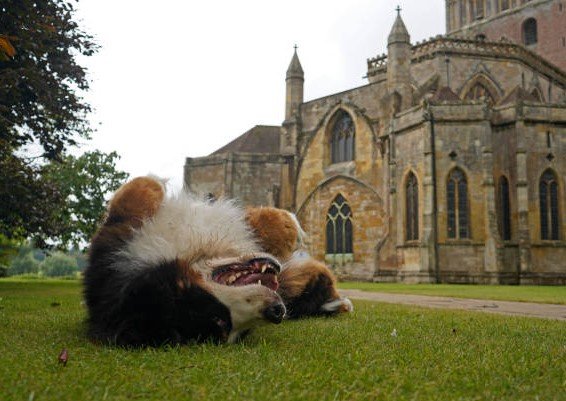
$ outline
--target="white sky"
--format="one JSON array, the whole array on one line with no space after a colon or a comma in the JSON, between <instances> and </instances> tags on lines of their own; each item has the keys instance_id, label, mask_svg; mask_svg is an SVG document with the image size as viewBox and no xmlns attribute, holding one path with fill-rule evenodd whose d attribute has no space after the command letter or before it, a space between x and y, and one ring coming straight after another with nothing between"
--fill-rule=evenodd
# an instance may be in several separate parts
<instances>
[{"instance_id":1,"label":"white sky","mask_svg":"<svg viewBox=\"0 0 566 401\"><path fill-rule=\"evenodd\" d=\"M239 0L194 1L172 0L80 0L78 16L81 27L94 36L101 49L99 53L82 61L89 71L91 89L85 96L95 110L91 118L97 131L88 147L118 152L121 157L118 167L134 176L151 173L170 178L174 187L181 187L185 157L206 156L257 124L280 125L284 117L285 73L293 53L293 45L297 43L299 57L305 73L305 100L310 100L365 84L366 60L386 51L387 36L395 19L397 4L403 8L402 15L414 43L445 31L444 0Z\"/></svg>"}]
</instances>

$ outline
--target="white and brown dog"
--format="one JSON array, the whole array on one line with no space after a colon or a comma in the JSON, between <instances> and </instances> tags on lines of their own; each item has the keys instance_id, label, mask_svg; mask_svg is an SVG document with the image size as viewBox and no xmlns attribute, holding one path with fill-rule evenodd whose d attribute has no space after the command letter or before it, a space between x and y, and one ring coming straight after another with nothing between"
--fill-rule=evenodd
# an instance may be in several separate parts
<instances>
[{"instance_id":1,"label":"white and brown dog","mask_svg":"<svg viewBox=\"0 0 566 401\"><path fill-rule=\"evenodd\" d=\"M166 197L164 184L152 177L139 177L123 185L110 201L105 221L93 239L90 247L89 264L85 272L85 295L88 312L89 335L96 340L119 345L153 345L185 343L191 341L233 342L262 322L280 323L285 316L296 317L335 313L351 310L351 302L338 296L333 275L325 266L309 258L298 258L293 256L303 232L292 214L275 208L240 209L232 201L222 200L212 202L198 199L186 193Z\"/></svg>"}]
</instances>

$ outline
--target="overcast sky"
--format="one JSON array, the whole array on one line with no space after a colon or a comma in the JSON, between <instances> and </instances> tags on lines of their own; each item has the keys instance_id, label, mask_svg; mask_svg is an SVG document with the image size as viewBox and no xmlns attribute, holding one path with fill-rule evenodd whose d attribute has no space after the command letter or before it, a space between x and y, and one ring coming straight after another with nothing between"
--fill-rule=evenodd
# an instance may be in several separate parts
<instances>
[{"instance_id":1,"label":"overcast sky","mask_svg":"<svg viewBox=\"0 0 566 401\"><path fill-rule=\"evenodd\" d=\"M296 44L305 75L305 101L366 84L366 60L386 51L387 36L395 19L395 8L399 4L413 43L445 32L444 0L288 0L284 1L248 0L187 1L183 0L80 0L78 18L82 27L94 36L101 49L99 53L81 62L89 71L91 89L85 96L95 110L91 121L98 130L88 147L117 152L122 156L118 167L134 176L151 173L170 178L174 187L181 187L185 157L206 156L257 124L280 125L284 117L285 74Z\"/></svg>"}]
</instances>

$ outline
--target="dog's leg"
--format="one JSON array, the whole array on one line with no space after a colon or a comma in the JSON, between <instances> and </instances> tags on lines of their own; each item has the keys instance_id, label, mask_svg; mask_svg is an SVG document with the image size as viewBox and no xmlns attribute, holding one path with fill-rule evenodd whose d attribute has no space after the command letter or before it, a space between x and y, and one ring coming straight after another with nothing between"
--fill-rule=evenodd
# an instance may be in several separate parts
<instances>
[{"instance_id":1,"label":"dog's leg","mask_svg":"<svg viewBox=\"0 0 566 401\"><path fill-rule=\"evenodd\" d=\"M332 315L344 312L349 312L353 311L353 305L349 299L340 297L336 288L336 280L330 269L323 264L311 258L301 258L288 261L284 266L279 278L280 286L277 292L280 294L287 308L287 313L289 318L299 318L308 316L327 315Z\"/></svg>"},{"instance_id":2,"label":"dog's leg","mask_svg":"<svg viewBox=\"0 0 566 401\"><path fill-rule=\"evenodd\" d=\"M302 240L303 232L295 216L289 212L285 210L269 207L257 207L246 209L246 222L251 227L263 250L268 253L274 256L283 262L289 259L297 248Z\"/></svg>"},{"instance_id":3,"label":"dog's leg","mask_svg":"<svg viewBox=\"0 0 566 401\"><path fill-rule=\"evenodd\" d=\"M156 179L151 177L137 177L123 185L119 188L109 203L107 223L126 223L136 228L140 226L144 220L151 217L156 214L165 196L165 189L163 184Z\"/></svg>"}]
</instances>

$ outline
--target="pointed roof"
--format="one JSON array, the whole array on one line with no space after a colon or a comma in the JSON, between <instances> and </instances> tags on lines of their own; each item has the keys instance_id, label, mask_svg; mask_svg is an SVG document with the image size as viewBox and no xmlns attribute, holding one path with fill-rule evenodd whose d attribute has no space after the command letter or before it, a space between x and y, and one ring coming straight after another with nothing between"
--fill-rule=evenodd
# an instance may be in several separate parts
<instances>
[{"instance_id":1,"label":"pointed roof","mask_svg":"<svg viewBox=\"0 0 566 401\"><path fill-rule=\"evenodd\" d=\"M390 33L388 39L388 45L399 42L404 43L410 43L410 36L406 27L401 17L400 13L401 9L397 6L397 16Z\"/></svg>"},{"instance_id":2,"label":"pointed roof","mask_svg":"<svg viewBox=\"0 0 566 401\"><path fill-rule=\"evenodd\" d=\"M286 77L287 79L292 78L299 78L304 79L304 73L300 62L298 57L297 50L297 46L295 46L294 54L287 70Z\"/></svg>"},{"instance_id":3,"label":"pointed roof","mask_svg":"<svg viewBox=\"0 0 566 401\"><path fill-rule=\"evenodd\" d=\"M521 101L536 102L539 100L535 96L530 93L520 86L516 86L510 93L501 100L498 104L499 105L513 104Z\"/></svg>"},{"instance_id":4,"label":"pointed roof","mask_svg":"<svg viewBox=\"0 0 566 401\"><path fill-rule=\"evenodd\" d=\"M435 103L454 102L461 101L461 100L457 94L453 92L451 88L447 86L443 86L436 90L433 96L432 96L430 100Z\"/></svg>"},{"instance_id":5,"label":"pointed roof","mask_svg":"<svg viewBox=\"0 0 566 401\"><path fill-rule=\"evenodd\" d=\"M259 125L252 128L243 134L224 146L212 153L211 155L217 155L231 153L251 153L274 154L279 152L279 145L280 127L276 126L271 126Z\"/></svg>"}]
</instances>

